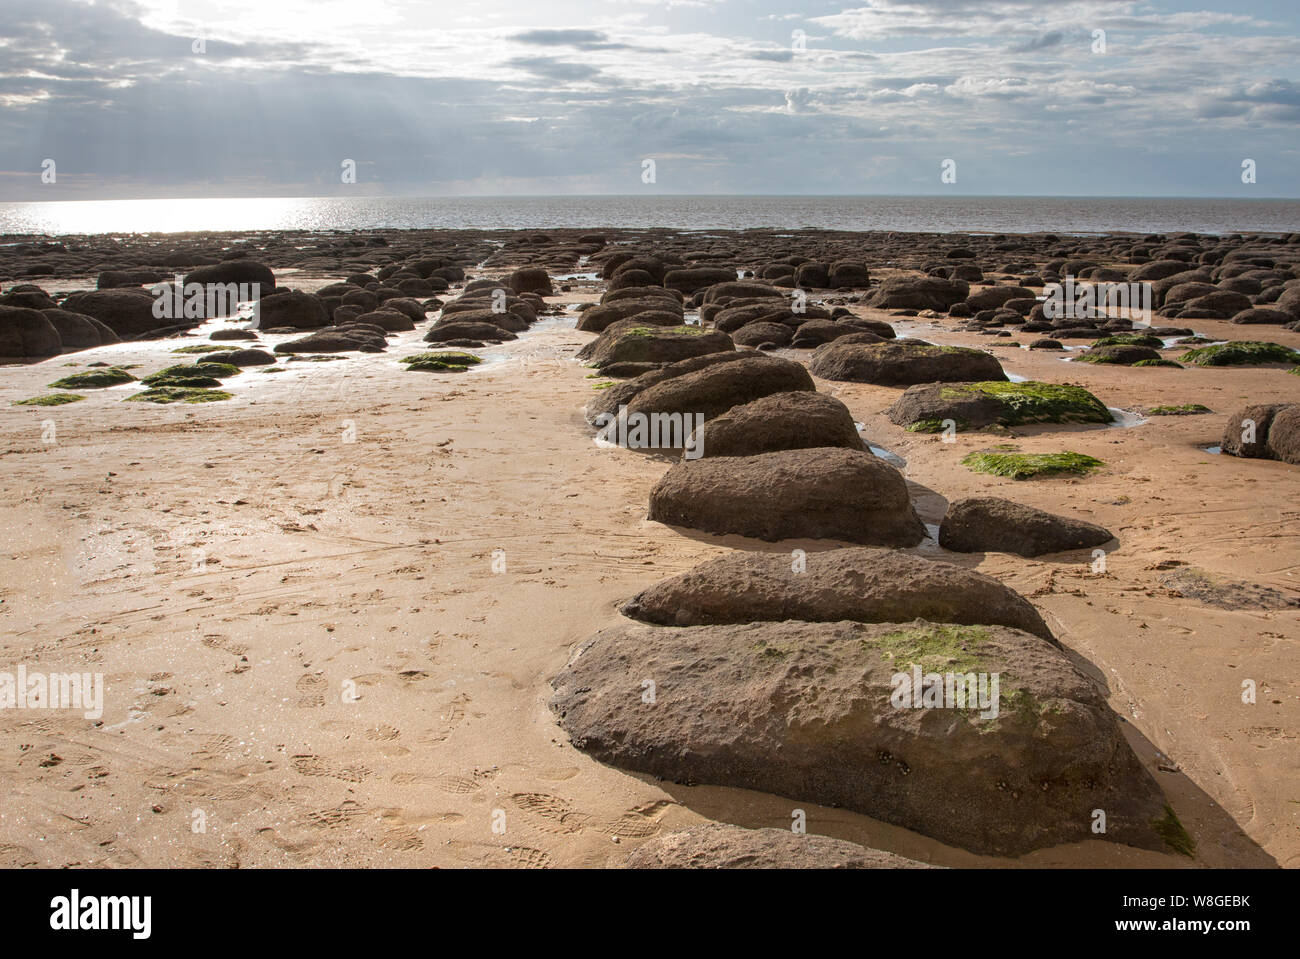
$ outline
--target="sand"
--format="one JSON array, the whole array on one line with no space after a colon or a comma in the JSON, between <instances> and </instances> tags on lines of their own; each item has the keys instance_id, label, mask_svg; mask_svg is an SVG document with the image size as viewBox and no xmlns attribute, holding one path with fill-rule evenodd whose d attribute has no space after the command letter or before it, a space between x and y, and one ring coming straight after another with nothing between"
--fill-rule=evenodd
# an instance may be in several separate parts
<instances>
[{"instance_id":1,"label":"sand","mask_svg":"<svg viewBox=\"0 0 1300 959\"><path fill-rule=\"evenodd\" d=\"M924 320L897 321L899 329L935 342L990 347L1013 374L1084 384L1114 408L1202 402L1215 416L1153 417L1135 428L1021 428L1023 451L1076 450L1107 462L1095 476L1017 482L970 472L958 462L965 453L1007 440L986 434L941 438L907 433L882 416L898 389L818 382L850 407L870 441L902 457L925 522L937 524L948 499L993 494L1107 525L1122 542L1097 576L1084 553L1037 560L999 554L942 557L993 575L1029 596L1083 668L1104 684L1129 738L1199 846L1195 861L1092 840L1008 860L977 856L861 815L743 790L656 782L595 763L569 744L548 710L549 682L580 640L618 619L616 605L644 587L730 549L827 549L829 542L766 544L669 528L645 520L649 490L670 463L663 457L597 446L580 412L597 382L572 356L591 336L566 327L549 319L515 342L481 351L494 361L463 375L404 373L396 359L421 347L419 331L392 340L388 351L266 376L253 369L228 382L232 402L164 407L119 402L132 387L87 392L85 402L49 409L9 405L94 360L161 368L173 343L108 346L0 372L0 665L103 673L109 690L100 722L67 711L0 711L0 866L617 867L646 837L710 820L788 828L794 808L806 810L808 830L946 866L1235 867L1300 864L1300 698L1294 670L1300 610L1220 609L1160 585L1172 561L1295 594L1300 577L1300 469L1208 453L1229 414L1245 404L1300 399L1300 379L1278 369L1138 370L1062 362L1061 355L999 347L994 338L946 332ZM1300 345L1300 334L1197 320L1198 333ZM1258 683L1257 704L1240 702L1244 679ZM551 302L576 303L593 296L561 294Z\"/></svg>"}]
</instances>

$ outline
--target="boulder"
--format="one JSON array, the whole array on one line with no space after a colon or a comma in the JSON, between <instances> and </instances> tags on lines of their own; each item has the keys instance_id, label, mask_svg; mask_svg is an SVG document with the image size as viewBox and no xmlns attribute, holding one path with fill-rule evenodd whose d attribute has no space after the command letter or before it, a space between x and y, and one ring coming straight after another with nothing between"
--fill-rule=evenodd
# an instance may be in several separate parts
<instances>
[{"instance_id":1,"label":"boulder","mask_svg":"<svg viewBox=\"0 0 1300 959\"><path fill-rule=\"evenodd\" d=\"M497 343L517 339L517 335L495 324L486 322L471 322L459 320L448 322L441 321L429 330L422 339L427 342L449 342L455 340L466 340Z\"/></svg>"},{"instance_id":2,"label":"boulder","mask_svg":"<svg viewBox=\"0 0 1300 959\"><path fill-rule=\"evenodd\" d=\"M238 367L275 364L276 360L272 354L260 349L237 349L233 350L221 351L203 355L201 359L202 363L223 363Z\"/></svg>"},{"instance_id":3,"label":"boulder","mask_svg":"<svg viewBox=\"0 0 1300 959\"><path fill-rule=\"evenodd\" d=\"M90 316L61 309L55 308L41 311L58 332L64 350L82 350L120 341L119 337L103 323Z\"/></svg>"},{"instance_id":4,"label":"boulder","mask_svg":"<svg viewBox=\"0 0 1300 959\"><path fill-rule=\"evenodd\" d=\"M680 413L691 416L702 415L706 421L734 407L773 393L805 390L812 393L815 389L812 380L802 365L781 358L748 352L736 361L712 366L669 378L637 393L628 403L629 412L649 415L655 413Z\"/></svg>"},{"instance_id":5,"label":"boulder","mask_svg":"<svg viewBox=\"0 0 1300 959\"><path fill-rule=\"evenodd\" d=\"M936 868L927 864L846 841L817 835L799 835L788 829L765 828L749 829L722 823L708 823L691 828L655 836L638 847L627 859L627 868L638 869L921 869Z\"/></svg>"},{"instance_id":6,"label":"boulder","mask_svg":"<svg viewBox=\"0 0 1300 959\"><path fill-rule=\"evenodd\" d=\"M993 425L1012 426L1040 423L1111 423L1114 417L1103 403L1082 387L1055 383L994 381L979 383L942 383L920 384L909 387L888 411L889 420L914 432L942 432L944 420L951 420L957 430L980 429Z\"/></svg>"},{"instance_id":7,"label":"boulder","mask_svg":"<svg viewBox=\"0 0 1300 959\"><path fill-rule=\"evenodd\" d=\"M278 354L302 354L344 352L348 351L379 352L383 350L383 346L377 344L373 338L341 331L319 331L300 339L279 344L273 350Z\"/></svg>"},{"instance_id":8,"label":"boulder","mask_svg":"<svg viewBox=\"0 0 1300 959\"><path fill-rule=\"evenodd\" d=\"M24 363L36 361L60 354L62 350L62 343L59 332L47 316L38 310L11 306L0 306L0 363Z\"/></svg>"},{"instance_id":9,"label":"boulder","mask_svg":"<svg viewBox=\"0 0 1300 959\"><path fill-rule=\"evenodd\" d=\"M514 270L505 280L505 286L517 294L524 293L534 293L541 296L554 296L554 291L547 269L540 267L524 267Z\"/></svg>"},{"instance_id":10,"label":"boulder","mask_svg":"<svg viewBox=\"0 0 1300 959\"><path fill-rule=\"evenodd\" d=\"M276 288L275 277L270 268L253 260L240 258L193 270L185 276L186 286L192 283L203 284L255 284L256 288L252 292L254 298L271 295Z\"/></svg>"},{"instance_id":11,"label":"boulder","mask_svg":"<svg viewBox=\"0 0 1300 959\"><path fill-rule=\"evenodd\" d=\"M1283 325L1293 322L1294 318L1291 314L1281 310L1262 308L1249 308L1242 310L1231 317L1231 322L1235 324L1262 324Z\"/></svg>"},{"instance_id":12,"label":"boulder","mask_svg":"<svg viewBox=\"0 0 1300 959\"><path fill-rule=\"evenodd\" d=\"M845 260L839 260L832 263L830 268L828 285L833 288L867 288L869 284L869 271L865 264L857 261Z\"/></svg>"},{"instance_id":13,"label":"boulder","mask_svg":"<svg viewBox=\"0 0 1300 959\"><path fill-rule=\"evenodd\" d=\"M733 351L735 347L731 337L724 333L695 326L682 326L670 327L638 325L637 317L608 328L595 342L591 351L582 358L592 361L599 369L613 363L669 363L711 353Z\"/></svg>"},{"instance_id":14,"label":"boulder","mask_svg":"<svg viewBox=\"0 0 1300 959\"><path fill-rule=\"evenodd\" d=\"M933 623L1008 626L1059 645L1038 612L1023 596L991 577L960 566L885 549L839 548L805 554L801 569L787 553L731 552L646 589L620 607L625 616L654 625L689 626L771 621L899 623L921 618Z\"/></svg>"},{"instance_id":15,"label":"boulder","mask_svg":"<svg viewBox=\"0 0 1300 959\"><path fill-rule=\"evenodd\" d=\"M592 307L581 313L577 325L579 331L599 333L620 320L632 318L644 313L653 314L653 319L642 321L642 325L681 325L684 315L680 303L658 297L632 300L622 300Z\"/></svg>"},{"instance_id":16,"label":"boulder","mask_svg":"<svg viewBox=\"0 0 1300 959\"><path fill-rule=\"evenodd\" d=\"M919 383L938 382L999 381L1007 379L996 357L979 350L957 347L921 345L902 340L872 344L832 342L821 347L813 354L809 367L812 373L826 380L861 382L890 386L909 386Z\"/></svg>"},{"instance_id":17,"label":"boulder","mask_svg":"<svg viewBox=\"0 0 1300 959\"><path fill-rule=\"evenodd\" d=\"M1247 458L1272 459L1294 465L1300 465L1300 403L1275 403L1248 406L1233 414L1226 422L1221 441L1222 453Z\"/></svg>"},{"instance_id":18,"label":"boulder","mask_svg":"<svg viewBox=\"0 0 1300 959\"><path fill-rule=\"evenodd\" d=\"M1055 514L995 497L975 497L952 502L940 525L939 542L942 547L957 552L1007 552L1030 558L1046 554L1099 547L1115 538L1112 533L1099 525Z\"/></svg>"},{"instance_id":19,"label":"boulder","mask_svg":"<svg viewBox=\"0 0 1300 959\"><path fill-rule=\"evenodd\" d=\"M642 392L667 380L721 364L740 361L753 355L747 352L732 351L708 354L671 363L638 376L632 381L605 390L592 398L586 409L586 419L593 424L602 413L615 413Z\"/></svg>"},{"instance_id":20,"label":"boulder","mask_svg":"<svg viewBox=\"0 0 1300 959\"><path fill-rule=\"evenodd\" d=\"M196 319L181 322L175 319L161 318L154 315L155 297L145 290L140 288L119 288L70 294L63 302L62 309L90 316L105 324L121 339L128 340L156 329L168 323L191 329L201 321Z\"/></svg>"},{"instance_id":21,"label":"boulder","mask_svg":"<svg viewBox=\"0 0 1300 959\"><path fill-rule=\"evenodd\" d=\"M866 451L818 448L781 451L743 457L712 457L678 462L661 478L650 494L649 519L667 524L721 534L732 533L769 541L800 538L837 539L865 545L911 547L925 539L925 527L911 506L906 483L897 469Z\"/></svg>"},{"instance_id":22,"label":"boulder","mask_svg":"<svg viewBox=\"0 0 1300 959\"><path fill-rule=\"evenodd\" d=\"M926 276L894 276L884 281L867 302L868 306L878 309L910 308L920 310L929 309L944 313L955 304L966 299L969 294L969 285L966 281Z\"/></svg>"},{"instance_id":23,"label":"boulder","mask_svg":"<svg viewBox=\"0 0 1300 959\"><path fill-rule=\"evenodd\" d=\"M777 347L784 347L790 344L794 336L794 328L779 322L756 321L748 323L736 330L731 336L732 340L739 345L756 347L764 343L770 343Z\"/></svg>"},{"instance_id":24,"label":"boulder","mask_svg":"<svg viewBox=\"0 0 1300 959\"><path fill-rule=\"evenodd\" d=\"M835 447L865 451L867 447L858 434L852 414L842 402L826 394L804 391L776 393L739 405L708 421L707 426L687 444L687 449L700 449L703 456L747 456L780 450Z\"/></svg>"},{"instance_id":25,"label":"boulder","mask_svg":"<svg viewBox=\"0 0 1300 959\"><path fill-rule=\"evenodd\" d=\"M918 620L903 624L769 622L672 628L630 623L604 629L580 646L556 680L550 705L575 746L602 763L676 782L747 789L858 812L980 854L1015 856L1053 845L1102 839L1157 850L1165 845L1157 826L1177 826L1158 786L1130 749L1101 689L1076 669L1063 652L1037 636L1003 626L942 626ZM977 687L982 678L986 696L973 705L935 696L935 687L960 675ZM1106 810L1106 833L1092 832L1095 809ZM641 685L647 677L655 682L655 701L647 706ZM908 697L917 672L923 679L914 704ZM993 675L998 676L998 698L991 697Z\"/></svg>"},{"instance_id":26,"label":"boulder","mask_svg":"<svg viewBox=\"0 0 1300 959\"><path fill-rule=\"evenodd\" d=\"M291 327L295 329L313 329L326 327L331 323L320 297L313 294L297 292L271 294L262 296L257 307L257 326L264 329Z\"/></svg>"},{"instance_id":27,"label":"boulder","mask_svg":"<svg viewBox=\"0 0 1300 959\"><path fill-rule=\"evenodd\" d=\"M693 267L691 268L674 269L667 272L663 279L664 287L689 295L718 283L736 280L736 270L716 267Z\"/></svg>"}]
</instances>

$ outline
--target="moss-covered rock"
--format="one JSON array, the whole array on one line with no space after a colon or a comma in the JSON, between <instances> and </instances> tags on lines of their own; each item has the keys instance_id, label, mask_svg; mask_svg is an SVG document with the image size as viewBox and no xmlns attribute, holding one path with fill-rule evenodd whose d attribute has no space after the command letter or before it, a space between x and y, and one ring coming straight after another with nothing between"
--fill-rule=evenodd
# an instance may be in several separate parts
<instances>
[{"instance_id":1,"label":"moss-covered rock","mask_svg":"<svg viewBox=\"0 0 1300 959\"><path fill-rule=\"evenodd\" d=\"M1021 480L1045 475L1066 474L1084 475L1105 465L1102 461L1090 456L1070 451L1055 453L1031 454L994 451L985 451L968 454L961 463L974 471Z\"/></svg>"},{"instance_id":2,"label":"moss-covered rock","mask_svg":"<svg viewBox=\"0 0 1300 959\"><path fill-rule=\"evenodd\" d=\"M1150 359L1140 360L1132 364L1133 367L1157 367L1183 369L1182 365L1174 361L1161 358L1159 359Z\"/></svg>"},{"instance_id":3,"label":"moss-covered rock","mask_svg":"<svg viewBox=\"0 0 1300 959\"><path fill-rule=\"evenodd\" d=\"M1204 367L1211 367L1231 365L1258 365L1278 363L1300 364L1300 352L1276 343L1252 341L1238 341L1213 345L1190 350L1180 357L1181 363Z\"/></svg>"},{"instance_id":4,"label":"moss-covered rock","mask_svg":"<svg viewBox=\"0 0 1300 959\"><path fill-rule=\"evenodd\" d=\"M142 381L145 385L152 387L179 387L202 388L219 386L222 379L240 374L239 368L231 364L219 363L197 363L193 364L172 366L145 377Z\"/></svg>"},{"instance_id":5,"label":"moss-covered rock","mask_svg":"<svg viewBox=\"0 0 1300 959\"><path fill-rule=\"evenodd\" d=\"M46 407L63 405L80 401L85 398L80 395L64 392L48 394L17 401L12 405L37 406Z\"/></svg>"},{"instance_id":6,"label":"moss-covered rock","mask_svg":"<svg viewBox=\"0 0 1300 959\"><path fill-rule=\"evenodd\" d=\"M120 367L111 367L103 369L89 370L85 372L73 374L50 383L49 387L53 389L87 389L104 388L135 381L135 377Z\"/></svg>"},{"instance_id":7,"label":"moss-covered rock","mask_svg":"<svg viewBox=\"0 0 1300 959\"><path fill-rule=\"evenodd\" d=\"M1213 411L1203 405L1195 403L1188 403L1179 405L1164 405L1151 408L1147 411L1147 415L1162 416L1198 415L1212 413Z\"/></svg>"},{"instance_id":8,"label":"moss-covered rock","mask_svg":"<svg viewBox=\"0 0 1300 959\"><path fill-rule=\"evenodd\" d=\"M219 390L178 386L158 386L126 398L129 401L147 402L158 404L184 403L191 404L221 401L232 399L232 394Z\"/></svg>"},{"instance_id":9,"label":"moss-covered rock","mask_svg":"<svg viewBox=\"0 0 1300 959\"><path fill-rule=\"evenodd\" d=\"M1157 361L1162 358L1155 349L1147 346L1124 344L1095 346L1074 358L1076 362L1113 365L1134 365L1143 361Z\"/></svg>"},{"instance_id":10,"label":"moss-covered rock","mask_svg":"<svg viewBox=\"0 0 1300 959\"><path fill-rule=\"evenodd\" d=\"M1099 399L1082 387L1067 384L989 381L987 382L921 384L908 388L887 414L891 421L914 432L941 432L945 421L952 420L958 430L983 428L996 425L1006 427L1039 423L1111 423L1114 416Z\"/></svg>"},{"instance_id":11,"label":"moss-covered rock","mask_svg":"<svg viewBox=\"0 0 1300 959\"><path fill-rule=\"evenodd\" d=\"M1155 349L1160 349L1164 346L1162 338L1150 334L1142 333L1128 333L1107 336L1092 343L1093 347L1120 345L1142 346Z\"/></svg>"},{"instance_id":12,"label":"moss-covered rock","mask_svg":"<svg viewBox=\"0 0 1300 959\"><path fill-rule=\"evenodd\" d=\"M481 358L472 354L454 351L422 352L403 358L399 361L407 366L407 370L437 372L463 372L482 362Z\"/></svg>"}]
</instances>

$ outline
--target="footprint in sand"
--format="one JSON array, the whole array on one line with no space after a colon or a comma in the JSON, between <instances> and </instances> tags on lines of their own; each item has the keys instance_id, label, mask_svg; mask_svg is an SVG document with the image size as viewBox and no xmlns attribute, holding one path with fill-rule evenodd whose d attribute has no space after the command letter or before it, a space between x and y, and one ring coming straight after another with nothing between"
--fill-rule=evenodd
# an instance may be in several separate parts
<instances>
[{"instance_id":1,"label":"footprint in sand","mask_svg":"<svg viewBox=\"0 0 1300 959\"><path fill-rule=\"evenodd\" d=\"M495 846L487 843L458 841L453 841L446 846L453 856L463 862L475 865L488 866L504 866L514 868L550 868L551 858L546 852L532 847L516 846Z\"/></svg>"},{"instance_id":2,"label":"footprint in sand","mask_svg":"<svg viewBox=\"0 0 1300 959\"><path fill-rule=\"evenodd\" d=\"M417 851L424 848L424 841L414 829L396 828L387 831L382 838L380 844L382 848L397 851Z\"/></svg>"},{"instance_id":3,"label":"footprint in sand","mask_svg":"<svg viewBox=\"0 0 1300 959\"><path fill-rule=\"evenodd\" d=\"M326 700L327 681L323 676L316 674L305 674L296 681L295 687L301 695L298 702L299 708L309 708L324 707Z\"/></svg>"},{"instance_id":4,"label":"footprint in sand","mask_svg":"<svg viewBox=\"0 0 1300 959\"><path fill-rule=\"evenodd\" d=\"M381 724L374 727L370 727L366 729L364 734L366 739L373 741L386 742L399 738L401 734L399 729L391 725L385 724Z\"/></svg>"},{"instance_id":5,"label":"footprint in sand","mask_svg":"<svg viewBox=\"0 0 1300 959\"><path fill-rule=\"evenodd\" d=\"M363 765L358 764L346 766L339 766L322 757L309 754L299 754L291 758L296 771L305 776L336 778L344 781L358 783L362 782L371 775L371 770Z\"/></svg>"},{"instance_id":6,"label":"footprint in sand","mask_svg":"<svg viewBox=\"0 0 1300 959\"><path fill-rule=\"evenodd\" d=\"M430 730L419 740L423 744L432 745L445 741L451 734L465 719L467 715L467 708L471 700L466 694L459 694L444 710L441 717L444 724L440 730Z\"/></svg>"},{"instance_id":7,"label":"footprint in sand","mask_svg":"<svg viewBox=\"0 0 1300 959\"><path fill-rule=\"evenodd\" d=\"M599 831L608 835L623 838L645 838L653 835L661 829L660 819L676 802L660 800L646 803L629 809L619 819L596 827Z\"/></svg>"},{"instance_id":8,"label":"footprint in sand","mask_svg":"<svg viewBox=\"0 0 1300 959\"><path fill-rule=\"evenodd\" d=\"M578 832L591 822L592 817L584 813L574 811L567 800L552 795L541 793L517 793L511 796L511 801L519 808L537 820L532 823L536 828L548 833L565 834Z\"/></svg>"},{"instance_id":9,"label":"footprint in sand","mask_svg":"<svg viewBox=\"0 0 1300 959\"><path fill-rule=\"evenodd\" d=\"M322 829L338 828L346 825L363 814L364 810L360 803L353 800L346 800L338 806L311 812L304 819L305 823L314 827Z\"/></svg>"}]
</instances>

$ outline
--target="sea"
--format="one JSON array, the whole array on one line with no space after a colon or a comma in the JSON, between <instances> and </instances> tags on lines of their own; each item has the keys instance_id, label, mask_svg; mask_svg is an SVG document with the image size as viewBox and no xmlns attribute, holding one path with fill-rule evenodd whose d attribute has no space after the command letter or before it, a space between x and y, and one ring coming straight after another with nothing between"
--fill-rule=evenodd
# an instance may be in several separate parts
<instances>
[{"instance_id":1,"label":"sea","mask_svg":"<svg viewBox=\"0 0 1300 959\"><path fill-rule=\"evenodd\" d=\"M216 231L430 229L674 229L700 232L749 229L991 233L1052 233L1082 235L1105 233L1286 233L1300 231L1300 199L1210 198L915 196L723 196L646 194L625 196L308 197L153 199L0 203L0 234L13 236L178 233Z\"/></svg>"}]
</instances>

